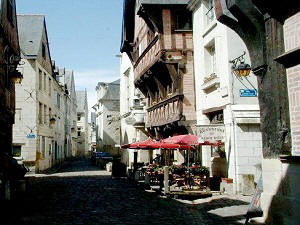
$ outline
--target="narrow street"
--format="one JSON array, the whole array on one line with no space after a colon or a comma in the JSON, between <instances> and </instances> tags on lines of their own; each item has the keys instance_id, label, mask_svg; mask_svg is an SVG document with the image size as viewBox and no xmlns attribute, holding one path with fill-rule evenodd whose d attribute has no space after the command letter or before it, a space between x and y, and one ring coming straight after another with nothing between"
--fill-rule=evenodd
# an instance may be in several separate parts
<instances>
[{"instance_id":1,"label":"narrow street","mask_svg":"<svg viewBox=\"0 0 300 225\"><path fill-rule=\"evenodd\" d=\"M237 222L245 218L241 215L246 210L248 202L233 199L223 196L215 198L205 199L194 201L181 200L181 201L161 197L157 194L152 192L146 191L125 179L112 179L111 174L94 166L87 160L66 162L58 173L47 175L35 175L28 178L27 192L23 198L23 202L18 205L18 209L14 208L14 217L8 217L7 224L38 225L84 225L89 224L93 225L98 224L104 225L109 224L130 224L134 225L139 224L147 225L158 224L162 225L173 224L204 224L216 224L220 225L227 224L242 224Z\"/></svg>"}]
</instances>

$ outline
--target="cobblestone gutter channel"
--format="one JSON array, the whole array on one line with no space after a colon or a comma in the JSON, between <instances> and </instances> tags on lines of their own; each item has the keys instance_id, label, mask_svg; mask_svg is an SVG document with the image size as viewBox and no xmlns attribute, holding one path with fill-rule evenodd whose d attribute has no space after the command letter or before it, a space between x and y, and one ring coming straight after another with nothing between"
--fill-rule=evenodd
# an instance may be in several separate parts
<instances>
[{"instance_id":1,"label":"cobblestone gutter channel","mask_svg":"<svg viewBox=\"0 0 300 225\"><path fill-rule=\"evenodd\" d=\"M112 179L109 173L91 165L88 161L74 161L63 165L61 170L57 173L49 175L38 175L28 177L27 191L22 200L17 208L6 207L3 220L4 224L37 225L110 225L114 224L119 225L153 225L157 224L162 225L192 225L196 224L207 225L243 224L243 215L247 208L248 201L246 198L241 200L233 199L223 196L215 196L211 198L192 201L168 199L151 192L147 192L126 179Z\"/></svg>"}]
</instances>

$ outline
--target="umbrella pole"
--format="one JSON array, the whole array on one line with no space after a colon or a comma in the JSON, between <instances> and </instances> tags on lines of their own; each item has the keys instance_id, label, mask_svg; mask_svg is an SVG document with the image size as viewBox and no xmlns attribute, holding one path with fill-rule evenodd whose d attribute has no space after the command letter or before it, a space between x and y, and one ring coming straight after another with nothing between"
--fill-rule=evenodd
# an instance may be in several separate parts
<instances>
[{"instance_id":1,"label":"umbrella pole","mask_svg":"<svg viewBox=\"0 0 300 225\"><path fill-rule=\"evenodd\" d=\"M187 159L188 163L187 166L188 170L188 184L189 188L191 188L190 181L190 175L189 162L189 150L188 149L186 150L187 152L188 161Z\"/></svg>"}]
</instances>

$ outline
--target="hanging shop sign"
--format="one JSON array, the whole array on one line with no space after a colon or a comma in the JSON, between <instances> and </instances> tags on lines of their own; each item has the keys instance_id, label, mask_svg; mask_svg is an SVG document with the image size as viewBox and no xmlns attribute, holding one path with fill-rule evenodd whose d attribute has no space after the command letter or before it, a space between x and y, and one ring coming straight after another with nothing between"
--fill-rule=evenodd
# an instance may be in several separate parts
<instances>
[{"instance_id":1,"label":"hanging shop sign","mask_svg":"<svg viewBox=\"0 0 300 225\"><path fill-rule=\"evenodd\" d=\"M255 89L240 89L240 97L257 97L257 90Z\"/></svg>"},{"instance_id":2,"label":"hanging shop sign","mask_svg":"<svg viewBox=\"0 0 300 225\"><path fill-rule=\"evenodd\" d=\"M28 134L27 137L29 139L35 139L36 137L36 135L31 133L32 134Z\"/></svg>"},{"instance_id":3,"label":"hanging shop sign","mask_svg":"<svg viewBox=\"0 0 300 225\"><path fill-rule=\"evenodd\" d=\"M197 126L197 135L199 138L199 142L203 142L207 141L212 142L216 142L220 141L224 142L225 138L225 128L224 124L215 124L213 125L201 125Z\"/></svg>"}]
</instances>

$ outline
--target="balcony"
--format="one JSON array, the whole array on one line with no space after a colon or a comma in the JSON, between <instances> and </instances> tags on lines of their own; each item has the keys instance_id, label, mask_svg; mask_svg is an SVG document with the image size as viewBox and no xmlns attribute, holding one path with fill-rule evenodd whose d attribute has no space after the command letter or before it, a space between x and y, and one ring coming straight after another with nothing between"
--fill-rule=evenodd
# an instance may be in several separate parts
<instances>
[{"instance_id":1,"label":"balcony","mask_svg":"<svg viewBox=\"0 0 300 225\"><path fill-rule=\"evenodd\" d=\"M156 104L152 106L147 109L147 116L146 127L160 126L177 121L178 121L182 118L183 106L183 95L181 94L176 94L172 96L171 96Z\"/></svg>"},{"instance_id":2,"label":"balcony","mask_svg":"<svg viewBox=\"0 0 300 225\"><path fill-rule=\"evenodd\" d=\"M161 56L162 52L159 35L158 35L154 37L154 38L149 44L147 47L138 58L135 63L134 68L135 79L137 79L145 73ZM136 50L137 52L139 51L137 50Z\"/></svg>"},{"instance_id":3,"label":"balcony","mask_svg":"<svg viewBox=\"0 0 300 225\"><path fill-rule=\"evenodd\" d=\"M135 112L133 113L133 117L135 121L135 123L133 125L136 127L143 126L144 128L145 122L145 112L141 111L139 112Z\"/></svg>"}]
</instances>

